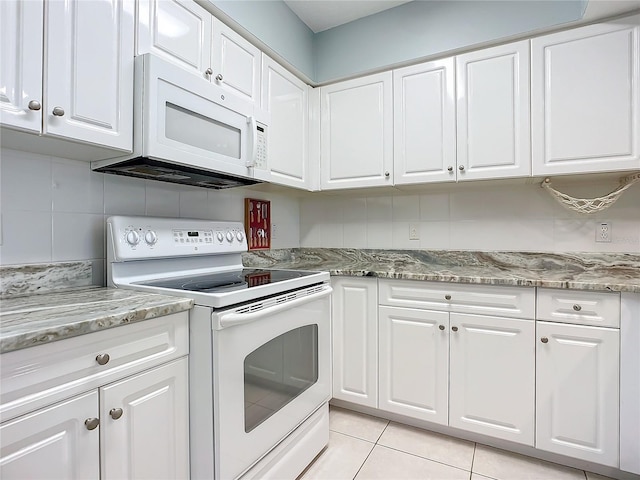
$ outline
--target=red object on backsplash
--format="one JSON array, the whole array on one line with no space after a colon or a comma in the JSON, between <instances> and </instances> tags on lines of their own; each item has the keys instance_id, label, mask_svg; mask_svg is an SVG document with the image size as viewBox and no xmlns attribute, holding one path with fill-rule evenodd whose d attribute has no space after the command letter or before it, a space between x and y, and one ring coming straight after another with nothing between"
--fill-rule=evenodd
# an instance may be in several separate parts
<instances>
[{"instance_id":1,"label":"red object on backsplash","mask_svg":"<svg viewBox=\"0 0 640 480\"><path fill-rule=\"evenodd\" d=\"M270 211L270 201L250 198L245 198L245 219L244 223L249 250L270 249L271 232Z\"/></svg>"}]
</instances>

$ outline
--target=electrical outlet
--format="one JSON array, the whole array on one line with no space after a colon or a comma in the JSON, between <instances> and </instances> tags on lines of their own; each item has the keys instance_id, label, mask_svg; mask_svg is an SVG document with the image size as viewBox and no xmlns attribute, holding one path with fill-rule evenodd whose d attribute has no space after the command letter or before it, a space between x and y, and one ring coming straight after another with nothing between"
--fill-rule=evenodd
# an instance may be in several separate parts
<instances>
[{"instance_id":1,"label":"electrical outlet","mask_svg":"<svg viewBox=\"0 0 640 480\"><path fill-rule=\"evenodd\" d=\"M612 235L611 230L612 232L612 227L611 223L607 222L601 222L596 225L596 236L595 241L598 242L608 243L611 242Z\"/></svg>"},{"instance_id":2,"label":"electrical outlet","mask_svg":"<svg viewBox=\"0 0 640 480\"><path fill-rule=\"evenodd\" d=\"M419 228L418 224L410 223L409 226L409 240L419 240Z\"/></svg>"},{"instance_id":3,"label":"electrical outlet","mask_svg":"<svg viewBox=\"0 0 640 480\"><path fill-rule=\"evenodd\" d=\"M272 240L277 238L278 229L275 223L272 223L271 226L271 238Z\"/></svg>"}]
</instances>

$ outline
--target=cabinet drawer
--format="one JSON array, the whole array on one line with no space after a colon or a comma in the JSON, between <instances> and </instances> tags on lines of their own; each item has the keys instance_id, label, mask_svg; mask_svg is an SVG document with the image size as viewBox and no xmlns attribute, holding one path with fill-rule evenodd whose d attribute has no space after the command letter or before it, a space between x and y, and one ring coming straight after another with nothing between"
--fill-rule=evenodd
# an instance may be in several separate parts
<instances>
[{"instance_id":1,"label":"cabinet drawer","mask_svg":"<svg viewBox=\"0 0 640 480\"><path fill-rule=\"evenodd\" d=\"M142 371L168 361L188 354L188 311L120 327L114 328L3 354L0 365L0 376L2 384L0 395L0 420L4 421L71 396ZM109 359L103 366L98 363L97 355L108 355Z\"/></svg>"},{"instance_id":2,"label":"cabinet drawer","mask_svg":"<svg viewBox=\"0 0 640 480\"><path fill-rule=\"evenodd\" d=\"M437 282L426 282L420 281L379 279L379 294L380 304L384 305L447 311L452 312L481 314L517 318L533 319L535 315L535 289L531 287L518 287L452 284Z\"/></svg>"},{"instance_id":3,"label":"cabinet drawer","mask_svg":"<svg viewBox=\"0 0 640 480\"><path fill-rule=\"evenodd\" d=\"M620 306L620 296L618 292L605 292L583 291L539 288L537 298L537 319L556 322L619 328Z\"/></svg>"}]
</instances>

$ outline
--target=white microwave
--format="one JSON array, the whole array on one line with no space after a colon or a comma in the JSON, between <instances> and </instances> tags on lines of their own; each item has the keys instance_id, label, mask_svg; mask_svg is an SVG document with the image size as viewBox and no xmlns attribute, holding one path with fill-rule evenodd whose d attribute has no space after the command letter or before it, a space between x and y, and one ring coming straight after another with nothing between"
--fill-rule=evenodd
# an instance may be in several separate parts
<instances>
[{"instance_id":1,"label":"white microwave","mask_svg":"<svg viewBox=\"0 0 640 480\"><path fill-rule=\"evenodd\" d=\"M213 188L225 188L256 183L269 179L267 148L268 113L255 107L249 102L233 95L216 85L156 56L146 54L135 58L134 123L134 152L124 157L92 162L92 169L103 172Z\"/></svg>"}]
</instances>

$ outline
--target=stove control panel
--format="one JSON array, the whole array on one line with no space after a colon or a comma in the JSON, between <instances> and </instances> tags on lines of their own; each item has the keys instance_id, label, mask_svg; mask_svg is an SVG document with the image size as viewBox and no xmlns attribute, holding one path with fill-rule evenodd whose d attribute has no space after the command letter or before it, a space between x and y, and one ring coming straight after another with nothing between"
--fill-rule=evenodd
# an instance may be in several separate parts
<instances>
[{"instance_id":1,"label":"stove control panel","mask_svg":"<svg viewBox=\"0 0 640 480\"><path fill-rule=\"evenodd\" d=\"M225 222L200 220L142 217L112 216L107 221L107 236L108 250L115 261L198 255L210 255L230 253L241 253L247 251L247 244L242 223L238 222Z\"/></svg>"}]
</instances>

